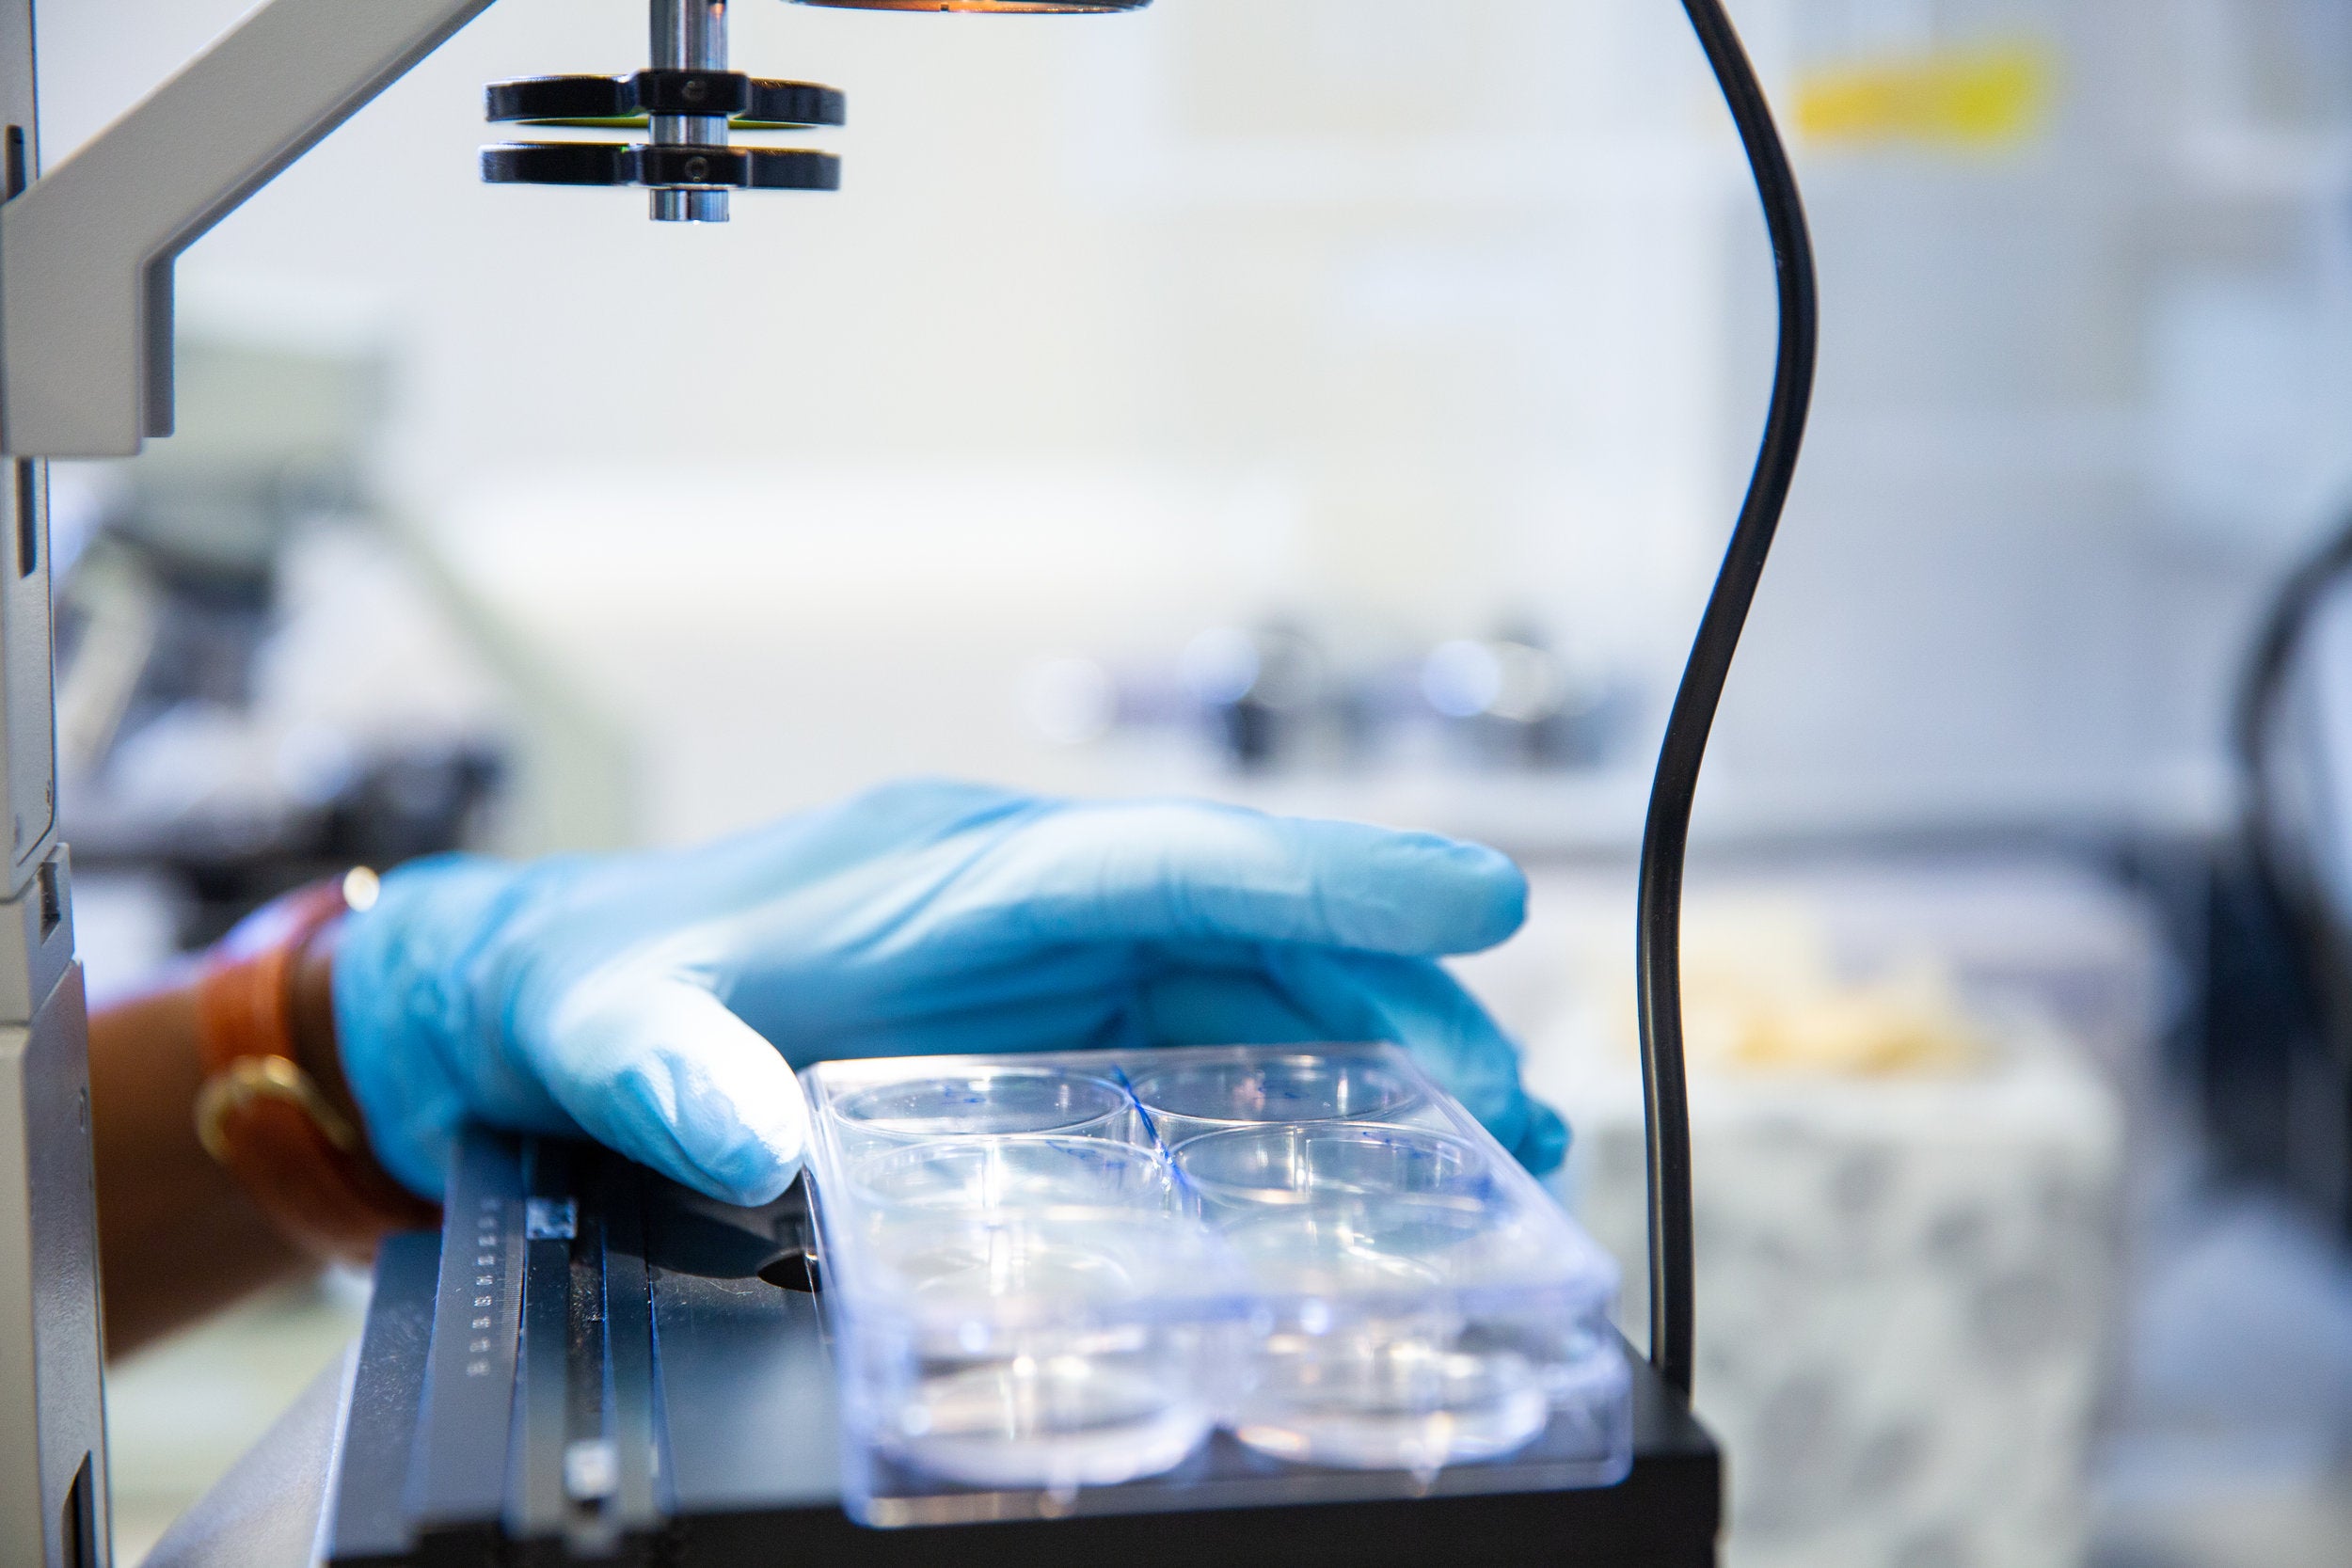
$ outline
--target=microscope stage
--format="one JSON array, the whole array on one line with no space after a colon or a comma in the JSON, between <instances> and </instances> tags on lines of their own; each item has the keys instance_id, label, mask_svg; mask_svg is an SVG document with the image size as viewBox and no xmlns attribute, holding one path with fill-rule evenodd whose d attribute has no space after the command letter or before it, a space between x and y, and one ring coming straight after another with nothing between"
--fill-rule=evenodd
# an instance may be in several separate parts
<instances>
[{"instance_id":1,"label":"microscope stage","mask_svg":"<svg viewBox=\"0 0 2352 1568\"><path fill-rule=\"evenodd\" d=\"M844 1513L845 1495L887 1495L889 1477L847 1477L832 1349L799 1241L806 1217L796 1194L763 1211L726 1210L583 1146L476 1134L468 1141L441 1234L397 1236L385 1246L342 1425L326 1560L337 1568L456 1561L493 1563L594 1559L708 1568L777 1560L779 1552L846 1568L926 1561L1028 1564L1082 1552L1129 1563L1406 1564L1567 1560L1585 1564L1711 1565L1720 1517L1720 1464L1711 1441L1638 1357L1633 1359L1634 1468L1616 1486L1562 1487L1547 1473L1540 1441L1511 1461L1458 1465L1434 1478L1280 1465L1221 1436L1167 1476L1068 1495L976 1490L925 1499L924 1523L868 1528Z\"/></svg>"}]
</instances>

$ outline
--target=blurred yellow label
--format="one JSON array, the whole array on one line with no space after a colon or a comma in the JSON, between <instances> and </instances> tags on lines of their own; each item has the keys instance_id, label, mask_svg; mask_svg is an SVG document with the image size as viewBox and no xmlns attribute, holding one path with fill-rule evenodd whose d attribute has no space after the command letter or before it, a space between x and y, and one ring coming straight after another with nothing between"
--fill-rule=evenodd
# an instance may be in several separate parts
<instances>
[{"instance_id":1,"label":"blurred yellow label","mask_svg":"<svg viewBox=\"0 0 2352 1568\"><path fill-rule=\"evenodd\" d=\"M2057 72L2053 52L2039 43L2021 42L1972 49L1939 51L1912 58L1845 64L1813 70L1799 79L1794 117L1801 135L1816 144L1849 147L1921 146L1989 150L2023 143L2039 132L2045 119Z\"/></svg>"}]
</instances>

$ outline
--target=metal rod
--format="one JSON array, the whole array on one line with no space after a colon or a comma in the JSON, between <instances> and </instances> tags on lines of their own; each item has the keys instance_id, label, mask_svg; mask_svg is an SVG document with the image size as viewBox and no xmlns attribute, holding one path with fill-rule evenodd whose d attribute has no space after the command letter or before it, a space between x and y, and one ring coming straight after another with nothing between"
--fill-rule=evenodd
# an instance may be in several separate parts
<instances>
[{"instance_id":1,"label":"metal rod","mask_svg":"<svg viewBox=\"0 0 2352 1568\"><path fill-rule=\"evenodd\" d=\"M658 70L726 71L728 64L726 0L651 0L651 61ZM729 219L728 193L723 190L657 190L651 193L651 215L655 221L722 223ZM729 142L728 122L724 117L655 116L650 121L650 140L659 144L723 147Z\"/></svg>"}]
</instances>

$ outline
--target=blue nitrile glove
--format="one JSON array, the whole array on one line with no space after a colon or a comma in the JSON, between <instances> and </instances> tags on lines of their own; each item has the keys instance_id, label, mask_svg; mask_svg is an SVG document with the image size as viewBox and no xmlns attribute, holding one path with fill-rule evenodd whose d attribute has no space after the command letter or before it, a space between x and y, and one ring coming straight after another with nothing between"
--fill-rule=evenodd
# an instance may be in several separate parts
<instances>
[{"instance_id":1,"label":"blue nitrile glove","mask_svg":"<svg viewBox=\"0 0 2352 1568\"><path fill-rule=\"evenodd\" d=\"M1387 1040L1401 1043L1532 1168L1556 1166L1567 1144L1565 1124L1520 1089L1514 1047L1435 958L1497 944L1522 922L1524 878L1498 852L1438 838L1185 802L1079 803L949 783L901 784L694 850L567 857L517 865L461 856L419 863L388 876L374 908L351 918L334 962L335 1010L346 1073L385 1165L420 1193L437 1193L454 1131L469 1119L520 1131L588 1134L709 1195L743 1204L771 1201L792 1180L807 1144L807 1111L791 1065L838 1057L1208 1043Z\"/></svg>"}]
</instances>

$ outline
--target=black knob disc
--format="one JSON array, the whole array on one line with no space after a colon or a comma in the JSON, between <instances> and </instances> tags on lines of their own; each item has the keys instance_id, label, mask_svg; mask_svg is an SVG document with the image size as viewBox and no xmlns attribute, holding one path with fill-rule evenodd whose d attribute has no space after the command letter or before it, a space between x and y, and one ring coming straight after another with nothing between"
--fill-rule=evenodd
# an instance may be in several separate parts
<instances>
[{"instance_id":1,"label":"black knob disc","mask_svg":"<svg viewBox=\"0 0 2352 1568\"><path fill-rule=\"evenodd\" d=\"M627 77L549 76L490 84L485 92L486 118L492 122L604 128L644 125L654 115L726 118L733 129L747 131L831 128L846 124L846 95L817 84L752 78L739 72L650 69Z\"/></svg>"},{"instance_id":2,"label":"black knob disc","mask_svg":"<svg viewBox=\"0 0 2352 1568\"><path fill-rule=\"evenodd\" d=\"M482 177L486 182L593 186L834 191L840 186L840 160L833 154L807 150L655 144L525 143L485 147L481 153Z\"/></svg>"}]
</instances>

